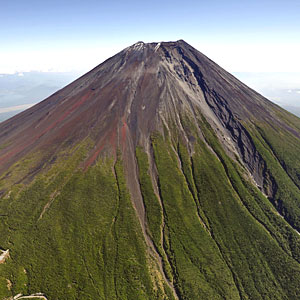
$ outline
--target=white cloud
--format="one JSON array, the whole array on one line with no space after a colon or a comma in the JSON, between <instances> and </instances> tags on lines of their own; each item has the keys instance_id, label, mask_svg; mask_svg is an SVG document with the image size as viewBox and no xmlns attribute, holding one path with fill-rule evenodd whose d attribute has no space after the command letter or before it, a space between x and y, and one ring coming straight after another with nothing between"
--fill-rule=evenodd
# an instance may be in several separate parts
<instances>
[{"instance_id":1,"label":"white cloud","mask_svg":"<svg viewBox=\"0 0 300 300\"><path fill-rule=\"evenodd\" d=\"M54 49L35 51L26 50L22 51L0 51L0 73L5 74L13 74L33 71L48 72L59 72L82 71L88 71L116 53L122 49L113 49L106 47L94 47L96 48L58 49Z\"/></svg>"},{"instance_id":2,"label":"white cloud","mask_svg":"<svg viewBox=\"0 0 300 300\"><path fill-rule=\"evenodd\" d=\"M190 42L190 44L230 72L299 72L300 68L300 62L299 58L300 48L300 42L279 44L281 43L255 43L251 42L247 43L238 42L234 43L219 42L213 41L204 41L201 44L198 39ZM35 50L25 49L11 51L0 50L0 73L14 74L20 72L39 71L46 72L53 71L57 72L80 71L88 71L127 46L120 44L111 44L102 45L98 44L94 45L89 44L80 46L72 47L72 45L61 47Z\"/></svg>"},{"instance_id":3,"label":"white cloud","mask_svg":"<svg viewBox=\"0 0 300 300\"><path fill-rule=\"evenodd\" d=\"M206 55L211 59L230 72L299 72L300 68L300 62L299 58L300 48L300 43L298 42L286 44L268 43L262 44L264 43L222 43L214 42L212 43L192 45L197 49Z\"/></svg>"}]
</instances>

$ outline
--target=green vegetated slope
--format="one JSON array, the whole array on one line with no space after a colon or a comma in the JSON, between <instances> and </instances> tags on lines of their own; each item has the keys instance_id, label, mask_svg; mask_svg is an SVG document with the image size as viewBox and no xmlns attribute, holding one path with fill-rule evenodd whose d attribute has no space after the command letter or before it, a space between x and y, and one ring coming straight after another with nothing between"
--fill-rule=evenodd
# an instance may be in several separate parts
<instances>
[{"instance_id":1,"label":"green vegetated slope","mask_svg":"<svg viewBox=\"0 0 300 300\"><path fill-rule=\"evenodd\" d=\"M245 169L227 156L208 123L200 116L196 125L186 117L181 120L187 135L195 137L192 155L175 130L172 137L154 133L151 139L153 154L152 160L157 170L157 179L151 178L149 155L139 146L136 150L140 188L146 211L146 231L161 259L163 274L160 270L159 261L149 251L127 188L120 153L117 161L108 158L100 160L85 171L77 167L84 158L84 147L77 149L64 164L60 159L40 175L29 186L17 185L0 200L0 249L10 249L10 257L0 267L0 300L19 294L28 295L41 292L49 299L150 299L173 300L175 292L179 300L216 299L300 299L300 237L289 224L296 227L298 211L297 163L291 164L285 154L296 155L297 149L293 139L286 135L286 142L290 147L287 152L281 149L274 132L268 135L269 128L262 126L256 128L249 126L253 139L278 187L272 203L247 179ZM199 138L196 126L202 131L205 141ZM276 212L275 206L283 213L285 220Z\"/></svg>"},{"instance_id":2,"label":"green vegetated slope","mask_svg":"<svg viewBox=\"0 0 300 300\"><path fill-rule=\"evenodd\" d=\"M202 194L206 203L210 199L219 199L218 205L214 201L216 209L211 218L207 212L209 220L217 226L216 235L221 241L220 246L226 247L225 253L232 265L233 272L237 274L240 290L245 298L256 299L297 299L299 295L299 268L300 240L298 234L290 227L275 213L273 208L266 198L261 195L259 191L251 186L244 178L238 166L229 159L205 122L202 127L206 138L219 158L220 162L204 147L201 148L211 157L210 159L199 156L199 160L195 157L195 164L202 162L206 169L194 168L199 174L195 176ZM228 179L228 183L224 180L218 180L216 174ZM207 211L211 210L213 202L208 202ZM216 184L212 184L214 178Z\"/></svg>"},{"instance_id":3,"label":"green vegetated slope","mask_svg":"<svg viewBox=\"0 0 300 300\"><path fill-rule=\"evenodd\" d=\"M188 186L193 186L192 182L179 171L174 150L159 138L154 139L155 156L158 168L161 191L167 222L169 244L174 273L180 294L183 299L252 299L296 299L299 295L300 266L295 258L299 253L299 239L293 231L272 212L272 207L264 198L241 177L233 163L225 154L215 138L209 137L212 146L219 150L219 161L203 142L199 141L190 163L181 159L183 165L187 163L192 166L194 182L197 190L197 197L193 197L192 188L189 193ZM193 231L192 221L198 219L194 224L199 227L202 222L207 222L208 233L204 231L203 227ZM176 177L176 166L177 164L178 176L182 181L180 185ZM190 166L184 166L187 171ZM173 217L167 217L173 212ZM298 250L298 254L291 253Z\"/></svg>"},{"instance_id":4,"label":"green vegetated slope","mask_svg":"<svg viewBox=\"0 0 300 300\"><path fill-rule=\"evenodd\" d=\"M300 232L300 162L299 158L300 148L300 140L286 130L277 126L272 126L266 123L259 123L256 125L249 125L249 131L251 134L256 147L266 162L268 169L275 181L275 189L271 200L281 215L295 228Z\"/></svg>"},{"instance_id":5,"label":"green vegetated slope","mask_svg":"<svg viewBox=\"0 0 300 300\"><path fill-rule=\"evenodd\" d=\"M299 286L300 274L299 256L300 252L300 240L298 235L276 212L269 200L260 193L244 176L245 171L235 163L226 155L210 127L204 120L200 120L199 124L211 149L200 139L195 145L195 152L190 159L185 147L181 144L176 145L158 135L153 137L153 144L158 176L165 226L164 234L165 248L168 258L171 263L174 281L179 295L183 299L296 299L300 297L300 290ZM186 129L196 136L188 122Z\"/></svg>"},{"instance_id":6,"label":"green vegetated slope","mask_svg":"<svg viewBox=\"0 0 300 300\"><path fill-rule=\"evenodd\" d=\"M10 257L5 263L0 265L0 300L21 293L25 295L41 292L51 299L173 299L166 296L159 277L155 275L156 263L151 260L147 253L140 226L133 207L126 185L121 160L116 161L100 161L86 172L58 168L59 172L49 181L46 175L42 176L31 185L16 193L12 192L8 198L1 199L0 246L4 249L10 249Z\"/></svg>"}]
</instances>

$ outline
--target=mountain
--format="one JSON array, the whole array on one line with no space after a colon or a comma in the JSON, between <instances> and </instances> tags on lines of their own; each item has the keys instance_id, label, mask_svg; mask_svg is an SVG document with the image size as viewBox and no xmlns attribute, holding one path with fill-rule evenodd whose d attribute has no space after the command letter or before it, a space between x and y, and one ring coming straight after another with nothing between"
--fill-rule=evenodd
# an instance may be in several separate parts
<instances>
[{"instance_id":1,"label":"mountain","mask_svg":"<svg viewBox=\"0 0 300 300\"><path fill-rule=\"evenodd\" d=\"M252 90L188 44L181 40L176 42L148 43L139 42L125 49L45 100L10 119L0 124L0 249L0 299L21 299L20 294L42 299L162 299L256 299L300 299L300 119L282 109Z\"/></svg>"}]
</instances>

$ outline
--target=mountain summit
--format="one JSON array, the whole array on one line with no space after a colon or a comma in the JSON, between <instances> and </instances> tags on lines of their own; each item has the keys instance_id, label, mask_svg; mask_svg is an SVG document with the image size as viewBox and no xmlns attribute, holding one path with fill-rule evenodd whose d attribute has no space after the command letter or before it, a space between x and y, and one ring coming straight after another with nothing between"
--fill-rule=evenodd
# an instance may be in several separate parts
<instances>
[{"instance_id":1,"label":"mountain summit","mask_svg":"<svg viewBox=\"0 0 300 300\"><path fill-rule=\"evenodd\" d=\"M33 107L0 124L0 247L2 251L0 270L0 299L11 299L17 295L39 296L43 299L192 299L300 299L300 151L300 120L252 90L183 40L175 42L147 43L139 42L121 51L69 85Z\"/></svg>"}]
</instances>

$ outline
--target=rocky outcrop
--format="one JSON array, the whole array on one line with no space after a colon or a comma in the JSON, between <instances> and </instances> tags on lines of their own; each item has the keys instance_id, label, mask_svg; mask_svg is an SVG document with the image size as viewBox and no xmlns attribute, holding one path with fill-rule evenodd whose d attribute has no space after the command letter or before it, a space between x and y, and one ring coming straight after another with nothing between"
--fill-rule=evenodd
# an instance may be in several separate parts
<instances>
[{"instance_id":1,"label":"rocky outcrop","mask_svg":"<svg viewBox=\"0 0 300 300\"><path fill-rule=\"evenodd\" d=\"M9 256L9 249L5 250L1 250L0 257L0 264L4 263Z\"/></svg>"}]
</instances>

